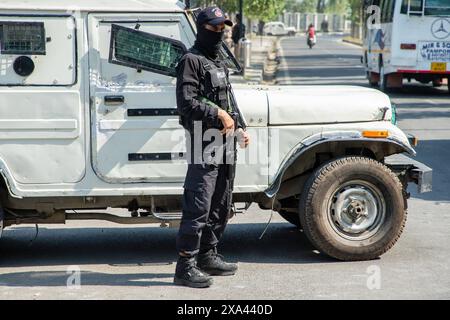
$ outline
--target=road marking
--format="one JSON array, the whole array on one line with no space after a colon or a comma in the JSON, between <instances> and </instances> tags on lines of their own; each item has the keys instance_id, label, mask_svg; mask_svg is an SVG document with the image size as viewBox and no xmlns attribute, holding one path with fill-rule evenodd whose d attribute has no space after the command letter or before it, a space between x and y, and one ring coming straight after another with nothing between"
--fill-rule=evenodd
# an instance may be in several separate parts
<instances>
[{"instance_id":1,"label":"road marking","mask_svg":"<svg viewBox=\"0 0 450 320\"><path fill-rule=\"evenodd\" d=\"M435 105L439 104L430 99L426 99L425 102Z\"/></svg>"},{"instance_id":2,"label":"road marking","mask_svg":"<svg viewBox=\"0 0 450 320\"><path fill-rule=\"evenodd\" d=\"M292 82L289 70L289 67L285 58L284 50L283 49L282 42L288 38L281 38L279 44L279 51L282 58L282 62L280 66L280 67L284 67L283 72L283 79L287 79L284 81L286 84L287 85L292 85Z\"/></svg>"}]
</instances>

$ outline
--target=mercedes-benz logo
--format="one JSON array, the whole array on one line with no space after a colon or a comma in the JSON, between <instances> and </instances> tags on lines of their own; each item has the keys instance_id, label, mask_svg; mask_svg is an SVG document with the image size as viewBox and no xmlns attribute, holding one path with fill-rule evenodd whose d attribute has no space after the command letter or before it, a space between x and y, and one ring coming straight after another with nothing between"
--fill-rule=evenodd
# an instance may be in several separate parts
<instances>
[{"instance_id":1,"label":"mercedes-benz logo","mask_svg":"<svg viewBox=\"0 0 450 320\"><path fill-rule=\"evenodd\" d=\"M444 39L450 36L450 20L444 18L440 18L435 21L432 25L431 30L434 37L438 39Z\"/></svg>"}]
</instances>

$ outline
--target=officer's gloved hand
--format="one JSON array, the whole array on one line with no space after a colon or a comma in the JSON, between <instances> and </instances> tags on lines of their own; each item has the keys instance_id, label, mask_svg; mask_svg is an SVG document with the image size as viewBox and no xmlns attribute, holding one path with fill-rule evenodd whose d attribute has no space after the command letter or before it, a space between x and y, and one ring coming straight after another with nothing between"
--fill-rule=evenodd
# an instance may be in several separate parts
<instances>
[{"instance_id":1,"label":"officer's gloved hand","mask_svg":"<svg viewBox=\"0 0 450 320\"><path fill-rule=\"evenodd\" d=\"M241 149L247 148L250 143L250 137L248 133L241 128L240 128L235 132L237 139L237 141Z\"/></svg>"},{"instance_id":2,"label":"officer's gloved hand","mask_svg":"<svg viewBox=\"0 0 450 320\"><path fill-rule=\"evenodd\" d=\"M225 111L221 109L220 109L218 113L218 117L221 122L222 122L223 128L221 131L221 134L225 134L228 136L233 134L235 130L235 122L231 116Z\"/></svg>"}]
</instances>

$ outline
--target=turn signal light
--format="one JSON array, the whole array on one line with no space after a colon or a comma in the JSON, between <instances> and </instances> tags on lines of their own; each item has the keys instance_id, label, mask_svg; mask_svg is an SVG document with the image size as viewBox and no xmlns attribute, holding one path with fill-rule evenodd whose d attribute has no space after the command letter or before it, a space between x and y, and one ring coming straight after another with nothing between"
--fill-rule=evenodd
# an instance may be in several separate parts
<instances>
[{"instance_id":1,"label":"turn signal light","mask_svg":"<svg viewBox=\"0 0 450 320\"><path fill-rule=\"evenodd\" d=\"M405 43L401 44L401 49L404 50L416 50L416 44L403 44Z\"/></svg>"},{"instance_id":2,"label":"turn signal light","mask_svg":"<svg viewBox=\"0 0 450 320\"><path fill-rule=\"evenodd\" d=\"M411 145L414 147L418 146L419 142L419 139L416 137L412 135L408 135L408 139Z\"/></svg>"},{"instance_id":3,"label":"turn signal light","mask_svg":"<svg viewBox=\"0 0 450 320\"><path fill-rule=\"evenodd\" d=\"M389 136L389 132L387 131L363 131L362 133L363 137L368 138L386 138Z\"/></svg>"}]
</instances>

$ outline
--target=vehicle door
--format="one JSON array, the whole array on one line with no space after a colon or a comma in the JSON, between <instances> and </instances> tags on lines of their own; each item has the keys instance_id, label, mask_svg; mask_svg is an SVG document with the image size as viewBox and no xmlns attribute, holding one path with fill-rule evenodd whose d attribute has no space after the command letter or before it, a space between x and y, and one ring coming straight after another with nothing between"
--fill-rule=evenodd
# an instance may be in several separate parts
<instances>
[{"instance_id":1,"label":"vehicle door","mask_svg":"<svg viewBox=\"0 0 450 320\"><path fill-rule=\"evenodd\" d=\"M180 125L177 113L175 88L176 82L176 64L188 48L193 45L195 38L194 32L183 13L101 14L89 14L89 48L92 151L92 164L97 176L108 182L183 182L186 171L186 153L184 129Z\"/></svg>"},{"instance_id":2,"label":"vehicle door","mask_svg":"<svg viewBox=\"0 0 450 320\"><path fill-rule=\"evenodd\" d=\"M76 183L83 179L86 167L83 101L80 94L82 83L78 70L77 37L79 33L74 16L68 15L41 14L37 15L8 13L4 11L0 18L0 167L7 167L17 182L24 184L49 184Z\"/></svg>"}]
</instances>

